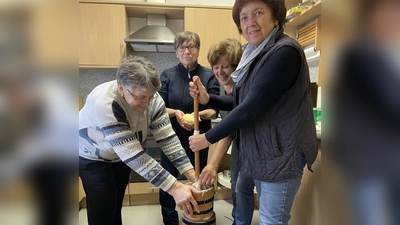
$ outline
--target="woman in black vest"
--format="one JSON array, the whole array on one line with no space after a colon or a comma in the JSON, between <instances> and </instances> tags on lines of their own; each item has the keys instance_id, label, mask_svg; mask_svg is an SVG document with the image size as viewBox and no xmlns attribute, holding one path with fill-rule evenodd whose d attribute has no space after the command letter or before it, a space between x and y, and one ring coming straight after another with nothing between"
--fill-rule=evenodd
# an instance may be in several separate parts
<instances>
[{"instance_id":1,"label":"woman in black vest","mask_svg":"<svg viewBox=\"0 0 400 225\"><path fill-rule=\"evenodd\" d=\"M309 170L318 154L316 132L313 118L308 67L303 50L299 43L283 33L283 26L286 21L286 9L284 0L236 0L233 9L233 19L239 31L249 43L245 46L242 58L236 70L231 76L236 84L232 95L222 96L208 95L199 79L193 78L190 89L191 96L198 95L200 103L208 106L231 111L220 123L207 132L189 138L190 148L194 151L198 151L227 136L234 131L240 130L239 143L240 176L254 178L260 203L259 216L259 224L282 224L287 225L290 218L290 213L294 198L300 186L304 166L307 164Z\"/></svg>"}]
</instances>

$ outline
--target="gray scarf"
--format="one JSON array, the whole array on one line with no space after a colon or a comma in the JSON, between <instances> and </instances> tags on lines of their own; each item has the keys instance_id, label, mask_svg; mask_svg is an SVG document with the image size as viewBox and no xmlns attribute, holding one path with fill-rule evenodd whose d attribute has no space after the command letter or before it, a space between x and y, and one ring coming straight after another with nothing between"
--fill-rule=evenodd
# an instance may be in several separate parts
<instances>
[{"instance_id":1,"label":"gray scarf","mask_svg":"<svg viewBox=\"0 0 400 225\"><path fill-rule=\"evenodd\" d=\"M232 78L236 85L245 75L246 75L248 71L251 64L255 58L264 48L268 43L272 36L274 36L277 31L279 28L279 26L275 26L275 27L271 32L267 38L256 48L253 46L249 44L245 45L245 49L244 49L242 57L236 69L231 75Z\"/></svg>"}]
</instances>

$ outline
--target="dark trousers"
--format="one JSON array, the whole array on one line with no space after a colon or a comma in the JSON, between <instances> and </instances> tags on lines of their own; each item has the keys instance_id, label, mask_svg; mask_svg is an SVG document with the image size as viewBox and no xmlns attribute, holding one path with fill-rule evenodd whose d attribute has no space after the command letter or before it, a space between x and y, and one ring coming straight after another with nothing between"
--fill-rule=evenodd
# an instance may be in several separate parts
<instances>
[{"instance_id":1,"label":"dark trousers","mask_svg":"<svg viewBox=\"0 0 400 225\"><path fill-rule=\"evenodd\" d=\"M164 225L179 225L179 220L177 211L175 210L176 204L174 198L166 192L160 189L159 194L159 200L161 207ZM163 152L161 155L161 164L163 168L170 172L170 174L177 178L179 172L168 158ZM208 153L208 148L200 151L200 171L207 165ZM191 150L186 152L191 162L194 167L194 154Z\"/></svg>"},{"instance_id":2,"label":"dark trousers","mask_svg":"<svg viewBox=\"0 0 400 225\"><path fill-rule=\"evenodd\" d=\"M90 160L80 157L79 158L79 173L86 195L87 212L88 222L89 225L122 225L121 209L126 187L128 183L131 170L124 162L114 163L110 163Z\"/></svg>"}]
</instances>

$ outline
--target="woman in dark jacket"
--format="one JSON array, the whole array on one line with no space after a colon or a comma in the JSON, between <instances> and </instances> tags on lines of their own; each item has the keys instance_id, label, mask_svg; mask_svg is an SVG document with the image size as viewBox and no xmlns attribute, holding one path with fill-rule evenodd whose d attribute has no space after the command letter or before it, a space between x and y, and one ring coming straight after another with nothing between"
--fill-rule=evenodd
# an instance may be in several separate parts
<instances>
[{"instance_id":1,"label":"woman in dark jacket","mask_svg":"<svg viewBox=\"0 0 400 225\"><path fill-rule=\"evenodd\" d=\"M217 96L207 93L199 79L194 78L190 88L191 96L199 95L200 103L212 107L217 107L221 110L232 110L220 123L206 133L190 137L190 148L194 151L198 151L227 136L233 131L240 130L239 145L240 175L254 178L260 203L259 217L260 224L288 224L291 208L296 194L300 186L304 166L307 164L310 171L317 154L317 144L316 133L313 118L308 67L303 50L299 43L283 33L283 26L286 21L286 9L284 0L236 0L233 10L233 18L241 34L245 37L249 44L245 46L242 58L235 72L231 75L236 84L232 95Z\"/></svg>"},{"instance_id":2,"label":"woman in dark jacket","mask_svg":"<svg viewBox=\"0 0 400 225\"><path fill-rule=\"evenodd\" d=\"M219 84L212 71L198 64L197 59L199 55L200 47L200 39L197 34L189 31L185 31L180 33L175 37L174 44L176 55L180 62L179 64L163 71L160 78L162 85L159 93L165 102L172 126L188 156L194 166L194 153L189 149L188 139L193 133L193 125L183 121L183 115L193 113L193 99L188 92L189 84L195 74L203 82L208 93L218 95L219 93ZM179 225L178 213L175 209L176 205L174 199L166 192L160 190L160 203L162 207L163 222L167 225ZM217 118L218 111L199 104L199 114L201 121L199 124L200 134L208 131L211 127L211 119ZM161 156L161 165L169 171L173 176L178 177L178 171L163 153ZM208 157L208 148L200 153L200 171L206 166Z\"/></svg>"}]
</instances>

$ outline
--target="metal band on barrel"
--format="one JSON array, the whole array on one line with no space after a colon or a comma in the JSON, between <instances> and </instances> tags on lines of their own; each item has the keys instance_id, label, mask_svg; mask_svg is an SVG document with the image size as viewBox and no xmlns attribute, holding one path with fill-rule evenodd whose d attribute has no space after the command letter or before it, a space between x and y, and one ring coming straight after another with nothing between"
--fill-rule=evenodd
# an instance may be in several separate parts
<instances>
[{"instance_id":1,"label":"metal band on barrel","mask_svg":"<svg viewBox=\"0 0 400 225\"><path fill-rule=\"evenodd\" d=\"M200 213L194 212L193 211L193 215L201 215L209 213L213 211L213 207L210 208L210 209L203 211L198 212Z\"/></svg>"},{"instance_id":2,"label":"metal band on barrel","mask_svg":"<svg viewBox=\"0 0 400 225\"><path fill-rule=\"evenodd\" d=\"M198 205L206 204L213 201L214 200L214 196L209 199L202 201L196 201Z\"/></svg>"},{"instance_id":3,"label":"metal band on barrel","mask_svg":"<svg viewBox=\"0 0 400 225\"><path fill-rule=\"evenodd\" d=\"M187 225L198 225L199 223L187 221L185 218L182 218L182 222L183 222ZM205 222L201 222L202 225L211 225L215 223L216 222L216 218L212 219L211 221Z\"/></svg>"}]
</instances>

